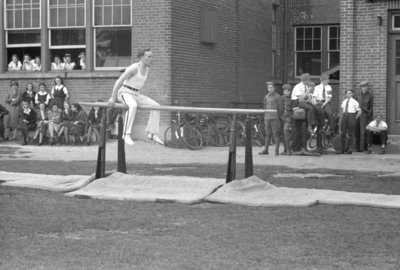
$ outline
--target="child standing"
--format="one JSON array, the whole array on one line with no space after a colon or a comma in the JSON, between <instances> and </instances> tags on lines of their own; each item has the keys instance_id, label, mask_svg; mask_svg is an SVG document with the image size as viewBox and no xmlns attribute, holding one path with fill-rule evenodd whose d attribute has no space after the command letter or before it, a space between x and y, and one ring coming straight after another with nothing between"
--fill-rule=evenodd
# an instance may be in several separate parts
<instances>
[{"instance_id":1,"label":"child standing","mask_svg":"<svg viewBox=\"0 0 400 270\"><path fill-rule=\"evenodd\" d=\"M282 87L284 96L282 96L283 110L282 118L283 122L284 144L284 150L282 154L291 155L292 155L291 144L291 132L293 109L291 95L292 91L291 86L288 84L284 84Z\"/></svg>"}]
</instances>

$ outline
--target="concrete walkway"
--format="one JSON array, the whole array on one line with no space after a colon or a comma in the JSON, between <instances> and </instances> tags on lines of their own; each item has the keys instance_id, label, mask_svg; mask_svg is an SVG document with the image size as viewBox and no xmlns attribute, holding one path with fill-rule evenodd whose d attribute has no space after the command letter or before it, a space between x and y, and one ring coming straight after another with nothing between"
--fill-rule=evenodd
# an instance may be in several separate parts
<instances>
[{"instance_id":1,"label":"concrete walkway","mask_svg":"<svg viewBox=\"0 0 400 270\"><path fill-rule=\"evenodd\" d=\"M400 154L391 154L381 155L375 154L367 155L363 153L354 153L351 155L342 155L330 154L319 157L291 156L261 156L257 153L263 149L255 146L253 149L253 159L254 165L267 165L284 166L301 169L320 168L332 169L355 170L367 172L400 173ZM136 141L135 146L126 146L126 163L166 164L219 164L222 166L226 166L228 158L228 147L219 148L217 147L209 147L202 150L196 151L184 149L173 149L162 146L146 141ZM0 160L49 160L72 161L96 161L98 148L96 145L90 146L40 146L28 145L24 146L14 143L0 143ZM117 161L117 141L108 141L106 148L106 161ZM244 147L238 147L237 152L237 164L244 163Z\"/></svg>"}]
</instances>

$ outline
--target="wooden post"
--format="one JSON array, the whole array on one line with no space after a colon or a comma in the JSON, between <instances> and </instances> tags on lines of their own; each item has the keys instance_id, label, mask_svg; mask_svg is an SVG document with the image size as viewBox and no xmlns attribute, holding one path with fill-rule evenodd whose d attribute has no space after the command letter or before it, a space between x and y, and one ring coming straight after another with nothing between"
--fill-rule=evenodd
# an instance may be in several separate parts
<instances>
[{"instance_id":1,"label":"wooden post","mask_svg":"<svg viewBox=\"0 0 400 270\"><path fill-rule=\"evenodd\" d=\"M107 108L101 108L103 111L102 123L100 135L99 145L97 163L95 178L96 179L105 177L105 160L106 152L105 154L106 148L106 143L107 137L106 139L107 119Z\"/></svg>"},{"instance_id":2,"label":"wooden post","mask_svg":"<svg viewBox=\"0 0 400 270\"><path fill-rule=\"evenodd\" d=\"M231 139L231 143L229 149L229 153L227 170L226 183L228 183L236 179L236 139L237 135L236 120L237 116L234 113L233 116L231 127L231 135L230 133Z\"/></svg>"},{"instance_id":3,"label":"wooden post","mask_svg":"<svg viewBox=\"0 0 400 270\"><path fill-rule=\"evenodd\" d=\"M125 148L125 143L123 139L123 132L124 126L122 114L120 111L118 114L118 168L117 170L118 172L127 173L126 168Z\"/></svg>"},{"instance_id":4,"label":"wooden post","mask_svg":"<svg viewBox=\"0 0 400 270\"><path fill-rule=\"evenodd\" d=\"M244 173L245 178L249 177L253 175L253 168L252 149L252 139L251 128L252 122L249 116L247 116L246 123L246 133L245 152L245 175Z\"/></svg>"}]
</instances>

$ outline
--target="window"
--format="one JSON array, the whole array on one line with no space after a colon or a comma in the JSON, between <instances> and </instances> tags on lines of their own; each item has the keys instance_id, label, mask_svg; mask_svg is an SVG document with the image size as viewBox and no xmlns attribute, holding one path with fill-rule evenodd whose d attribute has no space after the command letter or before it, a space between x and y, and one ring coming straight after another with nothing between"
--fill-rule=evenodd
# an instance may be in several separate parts
<instances>
[{"instance_id":1,"label":"window","mask_svg":"<svg viewBox=\"0 0 400 270\"><path fill-rule=\"evenodd\" d=\"M316 76L321 74L321 70L322 40L322 27L306 26L308 27L295 27L295 38L296 72L296 77L304 73L308 73Z\"/></svg>"},{"instance_id":2,"label":"window","mask_svg":"<svg viewBox=\"0 0 400 270\"><path fill-rule=\"evenodd\" d=\"M338 26L329 26L328 29L328 68L330 69L340 64L340 27Z\"/></svg>"},{"instance_id":3,"label":"window","mask_svg":"<svg viewBox=\"0 0 400 270\"><path fill-rule=\"evenodd\" d=\"M5 26L6 30L27 29L40 29L41 25L40 23L41 19L40 4L40 0L5 0Z\"/></svg>"},{"instance_id":4,"label":"window","mask_svg":"<svg viewBox=\"0 0 400 270\"><path fill-rule=\"evenodd\" d=\"M393 15L392 20L392 30L400 30L400 14L395 14L397 15Z\"/></svg>"},{"instance_id":5,"label":"window","mask_svg":"<svg viewBox=\"0 0 400 270\"><path fill-rule=\"evenodd\" d=\"M55 62L55 58L59 58L65 65L69 65L71 69L76 69L79 66L75 64L80 60L79 56L81 53L85 53L86 43L85 31L86 21L86 0L48 0L48 14L49 40L50 58L52 62ZM55 70L59 69L52 64L50 69ZM73 68L70 63L75 63Z\"/></svg>"},{"instance_id":6,"label":"window","mask_svg":"<svg viewBox=\"0 0 400 270\"><path fill-rule=\"evenodd\" d=\"M10 71L17 70L33 71L31 63L35 57L40 57L41 38L40 31L41 12L40 11L41 7L40 0L5 0L5 28L6 30L5 35L8 61L10 64L14 55L23 64L21 69L17 68L9 68ZM24 58L25 58L27 65L24 65Z\"/></svg>"},{"instance_id":7,"label":"window","mask_svg":"<svg viewBox=\"0 0 400 270\"><path fill-rule=\"evenodd\" d=\"M95 61L95 69L119 69L128 66L131 62L131 52L132 48L131 41L131 35L132 29L125 26L131 26L131 0L94 0L94 4L93 8L94 12L93 21L93 25L95 29L94 33L95 53L94 57Z\"/></svg>"}]
</instances>

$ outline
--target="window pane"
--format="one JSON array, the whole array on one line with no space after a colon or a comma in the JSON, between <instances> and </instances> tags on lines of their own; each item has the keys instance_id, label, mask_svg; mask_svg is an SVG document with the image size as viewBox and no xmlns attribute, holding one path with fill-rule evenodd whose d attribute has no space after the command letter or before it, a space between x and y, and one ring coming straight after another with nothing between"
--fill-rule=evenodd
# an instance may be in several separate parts
<instances>
[{"instance_id":1,"label":"window pane","mask_svg":"<svg viewBox=\"0 0 400 270\"><path fill-rule=\"evenodd\" d=\"M393 28L399 29L400 27L400 15L394 15L393 18L393 22L394 20L393 24Z\"/></svg>"},{"instance_id":2,"label":"window pane","mask_svg":"<svg viewBox=\"0 0 400 270\"><path fill-rule=\"evenodd\" d=\"M305 38L307 39L311 39L313 36L313 32L312 28L305 28Z\"/></svg>"},{"instance_id":3,"label":"window pane","mask_svg":"<svg viewBox=\"0 0 400 270\"><path fill-rule=\"evenodd\" d=\"M336 38L337 36L337 31L338 33L337 29L338 31L337 27L330 27L329 30L329 37L332 38Z\"/></svg>"},{"instance_id":4,"label":"window pane","mask_svg":"<svg viewBox=\"0 0 400 270\"><path fill-rule=\"evenodd\" d=\"M310 75L314 75L316 76L321 74L321 53L309 52L307 53L296 53L297 60L296 63L297 63L296 68L296 73L299 77L302 73L309 73Z\"/></svg>"},{"instance_id":5,"label":"window pane","mask_svg":"<svg viewBox=\"0 0 400 270\"><path fill-rule=\"evenodd\" d=\"M319 27L314 27L316 28L312 28L314 29L314 33L313 37L316 38L320 39L321 37L321 28Z\"/></svg>"},{"instance_id":6,"label":"window pane","mask_svg":"<svg viewBox=\"0 0 400 270\"><path fill-rule=\"evenodd\" d=\"M104 17L103 19L104 25L112 25L112 8L110 7L104 7Z\"/></svg>"},{"instance_id":7,"label":"window pane","mask_svg":"<svg viewBox=\"0 0 400 270\"><path fill-rule=\"evenodd\" d=\"M72 27L76 25L76 17L75 10L76 12L75 8L68 8L67 11L67 25Z\"/></svg>"},{"instance_id":8,"label":"window pane","mask_svg":"<svg viewBox=\"0 0 400 270\"><path fill-rule=\"evenodd\" d=\"M307 51L311 51L313 47L312 46L312 40L305 40L305 50Z\"/></svg>"},{"instance_id":9,"label":"window pane","mask_svg":"<svg viewBox=\"0 0 400 270\"><path fill-rule=\"evenodd\" d=\"M303 39L304 37L304 29L302 28L296 28L296 38L299 39Z\"/></svg>"},{"instance_id":10,"label":"window pane","mask_svg":"<svg viewBox=\"0 0 400 270\"><path fill-rule=\"evenodd\" d=\"M67 18L67 13L66 15L67 9L65 8L59 8L58 11L58 19L57 17L58 24L55 26L63 27L67 26L66 22Z\"/></svg>"},{"instance_id":11,"label":"window pane","mask_svg":"<svg viewBox=\"0 0 400 270\"><path fill-rule=\"evenodd\" d=\"M84 45L86 44L85 37L85 29L60 29L58 30L51 30L51 41L50 45L53 46L57 46L76 45Z\"/></svg>"},{"instance_id":12,"label":"window pane","mask_svg":"<svg viewBox=\"0 0 400 270\"><path fill-rule=\"evenodd\" d=\"M100 28L96 30L96 53L95 57L96 61L96 67L125 67L131 64L131 29L111 28Z\"/></svg>"},{"instance_id":13,"label":"window pane","mask_svg":"<svg viewBox=\"0 0 400 270\"><path fill-rule=\"evenodd\" d=\"M327 49L332 50L338 50L337 44L337 40L332 40L332 38L329 42L329 48Z\"/></svg>"},{"instance_id":14,"label":"window pane","mask_svg":"<svg viewBox=\"0 0 400 270\"><path fill-rule=\"evenodd\" d=\"M334 67L338 65L339 65L340 61L340 53L338 52L330 52L329 55L329 69Z\"/></svg>"},{"instance_id":15,"label":"window pane","mask_svg":"<svg viewBox=\"0 0 400 270\"><path fill-rule=\"evenodd\" d=\"M16 10L15 13L15 19L16 19L15 21L14 28L19 29L17 28L22 28L22 10Z\"/></svg>"},{"instance_id":16,"label":"window pane","mask_svg":"<svg viewBox=\"0 0 400 270\"><path fill-rule=\"evenodd\" d=\"M313 50L321 50L321 41L320 39L316 39L315 41L314 39L313 46Z\"/></svg>"},{"instance_id":17,"label":"window pane","mask_svg":"<svg viewBox=\"0 0 400 270\"><path fill-rule=\"evenodd\" d=\"M8 44L12 45L13 44L31 44L40 43L40 32L36 32L32 31L33 32L20 31L10 32L12 31L8 32Z\"/></svg>"},{"instance_id":18,"label":"window pane","mask_svg":"<svg viewBox=\"0 0 400 270\"><path fill-rule=\"evenodd\" d=\"M122 21L122 12L121 7L116 7L118 8L114 8L112 14L113 15L112 18L113 19L112 24L115 25L120 25Z\"/></svg>"},{"instance_id":19,"label":"window pane","mask_svg":"<svg viewBox=\"0 0 400 270\"><path fill-rule=\"evenodd\" d=\"M25 28L29 28L31 25L31 11L29 10L24 10L23 13L24 14L23 17L23 27Z\"/></svg>"},{"instance_id":20,"label":"window pane","mask_svg":"<svg viewBox=\"0 0 400 270\"><path fill-rule=\"evenodd\" d=\"M400 75L400 58L396 58L396 72L395 70L396 74L395 72L396 75Z\"/></svg>"}]
</instances>

